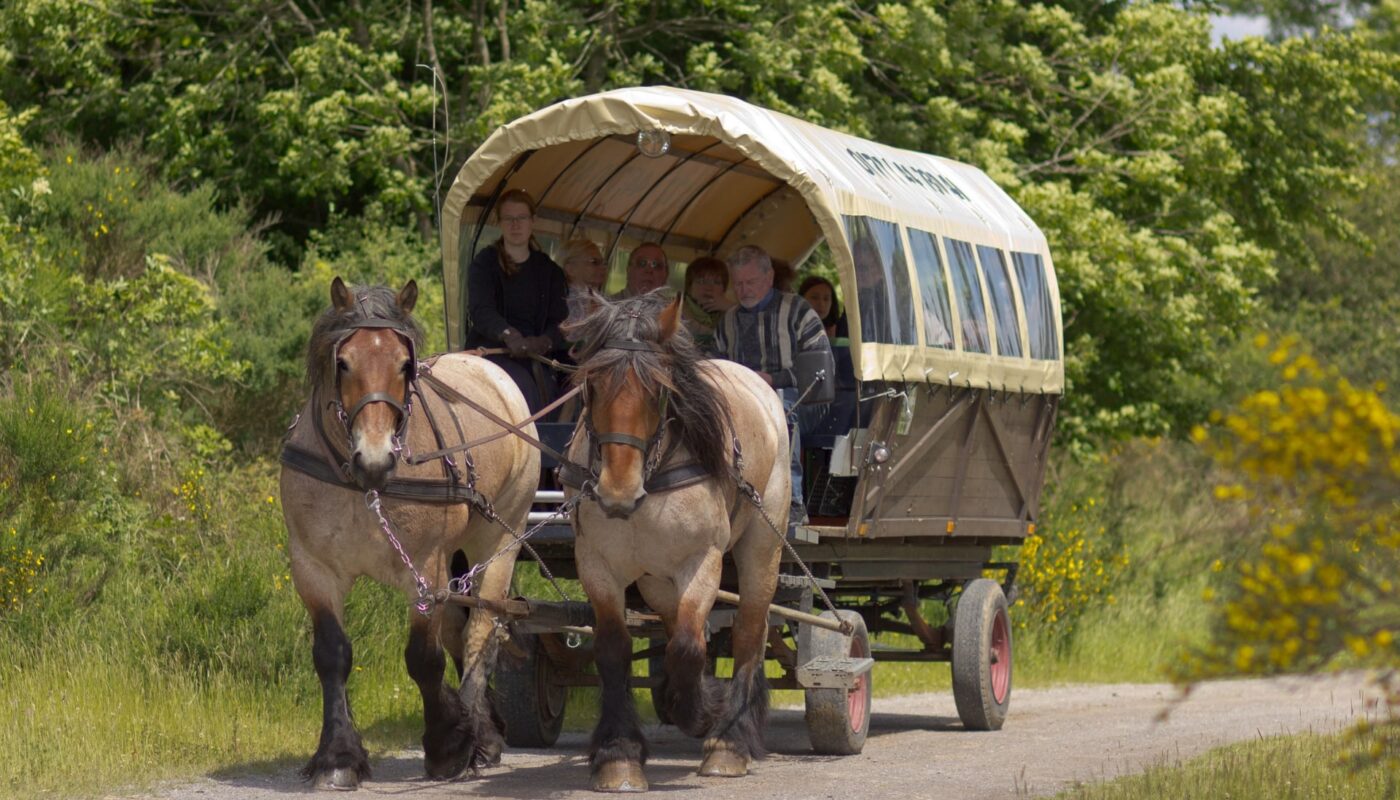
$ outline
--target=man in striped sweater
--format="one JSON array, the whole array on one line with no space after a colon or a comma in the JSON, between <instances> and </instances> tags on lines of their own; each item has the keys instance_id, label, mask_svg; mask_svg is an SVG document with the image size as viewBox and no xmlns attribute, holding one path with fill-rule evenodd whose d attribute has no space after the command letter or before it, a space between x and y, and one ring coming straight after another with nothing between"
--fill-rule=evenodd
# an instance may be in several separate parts
<instances>
[{"instance_id":1,"label":"man in striped sweater","mask_svg":"<svg viewBox=\"0 0 1400 800\"><path fill-rule=\"evenodd\" d=\"M775 275L770 257L761 247L750 245L740 248L727 259L732 284L739 305L726 311L716 326L713 349L718 355L751 368L779 393L787 412L792 450L792 509L789 522L801 524L807 520L803 501L800 436L792 411L803 388L798 386L793 368L795 354L811 350L829 351L830 346L821 320L804 298L774 289Z\"/></svg>"}]
</instances>

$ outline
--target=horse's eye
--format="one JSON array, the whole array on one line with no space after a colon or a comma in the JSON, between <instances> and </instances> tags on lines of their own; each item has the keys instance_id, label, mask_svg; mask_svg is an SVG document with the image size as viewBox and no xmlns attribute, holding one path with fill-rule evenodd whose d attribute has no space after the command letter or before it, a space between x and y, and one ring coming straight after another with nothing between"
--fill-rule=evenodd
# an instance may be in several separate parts
<instances>
[{"instance_id":1,"label":"horse's eye","mask_svg":"<svg viewBox=\"0 0 1400 800\"><path fill-rule=\"evenodd\" d=\"M337 359L337 367L339 371L344 372L349 372L349 366L344 359Z\"/></svg>"},{"instance_id":2,"label":"horse's eye","mask_svg":"<svg viewBox=\"0 0 1400 800\"><path fill-rule=\"evenodd\" d=\"M412 360L405 360L401 366L401 370L406 376L412 374L413 364Z\"/></svg>"}]
</instances>

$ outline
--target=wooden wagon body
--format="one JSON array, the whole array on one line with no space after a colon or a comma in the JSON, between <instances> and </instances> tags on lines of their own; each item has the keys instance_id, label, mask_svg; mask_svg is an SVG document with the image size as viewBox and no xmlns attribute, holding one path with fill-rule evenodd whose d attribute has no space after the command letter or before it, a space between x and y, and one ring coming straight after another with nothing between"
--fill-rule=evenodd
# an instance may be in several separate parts
<instances>
[{"instance_id":1,"label":"wooden wagon body","mask_svg":"<svg viewBox=\"0 0 1400 800\"><path fill-rule=\"evenodd\" d=\"M675 89L645 88L614 91L555 104L498 129L465 163L444 200L441 223L449 346L461 348L468 323L465 271L473 256L499 236L492 224L496 200L508 189L525 189L538 203L535 231L543 248L556 258L572 236L588 236L600 245L613 269L608 289L619 288L628 252L643 243L660 244L672 264L671 285L679 289L685 263L754 243L797 268L813 257L835 272L849 320L849 342L838 342L838 397L803 438L804 484L810 523L791 527L787 536L844 618L860 621L858 635L844 637L811 618L823 608L790 555L777 599L769 655L785 668L773 686L806 690L813 745L824 752L858 752L865 737L873 660L951 661L959 713L969 727L999 728L1009 704L1015 560L995 560L994 547L1018 544L1035 531L1044 472L1063 383L1061 312L1053 266L1043 234L1011 198L976 167L839 134L729 97ZM586 607L522 601L515 608L515 659L498 679L508 685L515 745L547 745L557 736L564 686L588 684L586 647L568 648L566 635L586 632L591 619ZM556 574L573 575L572 529L563 521L542 528L532 541ZM657 663L664 631L637 599L635 634L654 642L636 656ZM871 647L866 632L911 634L911 647ZM560 447L573 431L568 422L539 424L541 438ZM713 650L722 656L728 610L717 610L711 620ZM544 520L563 495L543 487L533 518ZM948 605L947 620L932 624L924 617L930 600Z\"/></svg>"}]
</instances>

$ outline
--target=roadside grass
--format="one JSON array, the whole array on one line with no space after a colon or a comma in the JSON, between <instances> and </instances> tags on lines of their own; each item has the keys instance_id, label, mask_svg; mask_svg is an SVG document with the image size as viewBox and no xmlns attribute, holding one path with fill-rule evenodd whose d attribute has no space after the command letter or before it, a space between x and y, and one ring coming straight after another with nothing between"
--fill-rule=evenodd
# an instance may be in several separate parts
<instances>
[{"instance_id":1,"label":"roadside grass","mask_svg":"<svg viewBox=\"0 0 1400 800\"><path fill-rule=\"evenodd\" d=\"M1219 748L1184 762L1179 760L1154 766L1140 774L1118 778L1104 783L1081 785L1054 796L1059 800L1154 800L1167 797L1176 800L1312 800L1319 797L1331 800L1364 800L1395 795L1397 787L1388 784L1384 770L1349 771L1338 759L1347 745L1343 734L1326 735L1310 734L1263 738Z\"/></svg>"},{"instance_id":2,"label":"roadside grass","mask_svg":"<svg viewBox=\"0 0 1400 800\"><path fill-rule=\"evenodd\" d=\"M316 745L320 722L320 693L310 657L310 625L288 579L272 464L221 469L197 480L175 469L159 480L179 484L164 490L176 503L126 499L117 487L103 491L92 514L62 505L69 555L51 565L44 591L19 611L0 618L0 712L13 722L0 728L0 795L21 800L138 789L167 778L228 770L283 769L306 762ZM1129 566L1113 579L1114 603L1095 603L1054 624L1032 618L1016 630L1016 687L1107 681L1156 681L1181 643L1199 635L1206 618L1198 597L1211 580L1210 561L1229 549L1219 510L1200 498L1202 484L1191 455L1176 445L1146 444L1117 453L1091 470L1061 463L1065 477L1047 503L1065 503L1087 495L1103 499L1105 542L1119 542L1130 555ZM346 619L356 658L349 689L356 719L373 757L415 746L421 735L421 699L402 662L408 610L396 592L363 580L351 595ZM949 691L949 668L943 664L880 663L874 672L876 696ZM597 691L585 688L571 691L564 725L571 730L587 730L597 718ZM515 592L527 597L554 597L528 562L522 562ZM647 690L637 690L637 706L646 719L655 719ZM801 705L800 691L775 692L775 705ZM878 643L914 648L912 638L884 634ZM933 624L941 622L942 607L930 603L925 613ZM577 582L565 583L572 598L584 598ZM95 516L109 515L99 527L84 531Z\"/></svg>"}]
</instances>

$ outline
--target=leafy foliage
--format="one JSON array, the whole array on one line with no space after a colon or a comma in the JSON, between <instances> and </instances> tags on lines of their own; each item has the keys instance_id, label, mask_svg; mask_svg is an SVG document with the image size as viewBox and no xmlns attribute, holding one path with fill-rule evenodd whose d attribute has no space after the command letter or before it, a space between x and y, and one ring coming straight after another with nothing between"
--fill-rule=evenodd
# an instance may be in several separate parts
<instances>
[{"instance_id":1,"label":"leafy foliage","mask_svg":"<svg viewBox=\"0 0 1400 800\"><path fill-rule=\"evenodd\" d=\"M1222 465L1233 470L1239 481L1215 487L1217 500L1245 503L1268 535L1236 567L1232 579L1215 603L1215 628L1209 644L1187 655L1177 671L1184 680L1228 674L1265 674L1359 664L1379 668L1391 715L1377 729L1364 731L1363 760L1400 765L1400 690L1394 669L1400 661L1400 612L1395 581L1400 572L1400 511L1394 499L1400 494L1400 415L1389 409L1377 390L1358 388L1332 370L1326 370L1292 341L1271 342L1261 335L1258 344L1269 349L1280 379L1278 389L1261 391L1245 399L1235 411L1217 416L1212 431L1199 427L1194 434Z\"/></svg>"},{"instance_id":2,"label":"leafy foliage","mask_svg":"<svg viewBox=\"0 0 1400 800\"><path fill-rule=\"evenodd\" d=\"M298 264L301 250L337 215L381 221L414 218L420 235L430 240L432 196L468 151L500 124L564 96L654 81L729 93L836 129L979 164L1018 199L1048 232L1064 300L1070 390L1061 417L1065 437L1085 442L1097 435L1181 429L1206 411L1195 394L1178 392L1182 380L1219 386L1225 381L1216 344L1256 312L1255 296L1279 271L1311 267L1314 228L1334 239L1355 236L1337 212L1338 195L1352 189L1365 145L1357 133L1395 97L1396 55L1381 48L1384 14L1364 30L1271 42L1255 39L1212 47L1206 16L1165 3L1045 5L957 0L880 3L788 0L758 5L732 0L702 4L621 0L598 4L559 0L410 7L372 0L343 4L255 3L23 0L0 11L0 45L11 60L0 98L32 110L28 131L63 131L98 144L141 138L170 180L246 200L276 222L266 233L279 259Z\"/></svg>"}]
</instances>

